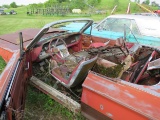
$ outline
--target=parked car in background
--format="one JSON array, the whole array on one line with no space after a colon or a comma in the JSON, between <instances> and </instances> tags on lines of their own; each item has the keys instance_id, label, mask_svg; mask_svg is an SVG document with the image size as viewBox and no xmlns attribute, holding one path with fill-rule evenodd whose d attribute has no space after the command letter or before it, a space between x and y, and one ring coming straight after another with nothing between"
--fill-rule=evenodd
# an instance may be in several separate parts
<instances>
[{"instance_id":1,"label":"parked car in background","mask_svg":"<svg viewBox=\"0 0 160 120\"><path fill-rule=\"evenodd\" d=\"M92 35L101 37L111 39L117 40L118 38L125 37L126 41L135 43L139 43L143 45L154 46L160 46L160 33L159 35L160 27L160 18L158 17L147 16L137 15L112 15L110 16L109 16L94 26L92 30ZM89 34L89 31L84 32L88 34Z\"/></svg>"},{"instance_id":2,"label":"parked car in background","mask_svg":"<svg viewBox=\"0 0 160 120\"><path fill-rule=\"evenodd\" d=\"M0 8L0 15L6 15L6 12L5 14L4 9Z\"/></svg>"},{"instance_id":3,"label":"parked car in background","mask_svg":"<svg viewBox=\"0 0 160 120\"><path fill-rule=\"evenodd\" d=\"M12 10L9 12L5 14L10 15L16 15L18 13L16 11Z\"/></svg>"},{"instance_id":4,"label":"parked car in background","mask_svg":"<svg viewBox=\"0 0 160 120\"><path fill-rule=\"evenodd\" d=\"M0 12L0 15L6 15L6 13L4 12Z\"/></svg>"},{"instance_id":5,"label":"parked car in background","mask_svg":"<svg viewBox=\"0 0 160 120\"><path fill-rule=\"evenodd\" d=\"M0 118L9 120L22 119L25 102L26 91L28 80L30 80L31 84L63 105L72 111L78 114L81 110L82 115L91 120L95 119L100 120L110 119L119 120L142 120L149 119L160 120L160 103L159 105L160 97L160 49L141 45L139 41L128 42L128 36L133 37L134 33L136 37L144 32L140 32L140 28L137 27L138 22L133 19L126 21L126 17L118 22L117 19L110 17L108 21L105 20L100 23L92 30L93 20L89 19L74 19L55 21L44 26L41 30L37 29L28 29L18 32L0 36L0 54L7 63L7 65L1 74L0 79ZM152 29L147 32L154 35L160 35L155 32L150 32L157 30ZM111 38L107 38L112 31L112 34ZM125 34L121 33L122 27L124 32ZM124 28L124 24L126 24L126 28Z\"/></svg>"}]
</instances>

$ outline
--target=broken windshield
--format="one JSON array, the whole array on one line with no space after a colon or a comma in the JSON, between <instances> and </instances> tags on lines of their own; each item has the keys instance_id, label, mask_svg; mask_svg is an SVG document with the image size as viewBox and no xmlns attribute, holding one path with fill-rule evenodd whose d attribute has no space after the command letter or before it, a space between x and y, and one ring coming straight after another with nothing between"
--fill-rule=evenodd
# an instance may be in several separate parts
<instances>
[{"instance_id":1,"label":"broken windshield","mask_svg":"<svg viewBox=\"0 0 160 120\"><path fill-rule=\"evenodd\" d=\"M126 33L127 32L131 31L128 29L127 28L130 28L132 30L133 34L138 35L140 35L140 33L135 21L131 19L119 18L108 18L102 22L97 26L96 25L95 29L100 30L110 31L123 33L124 31L124 25L129 26L126 28Z\"/></svg>"},{"instance_id":2,"label":"broken windshield","mask_svg":"<svg viewBox=\"0 0 160 120\"><path fill-rule=\"evenodd\" d=\"M67 33L80 33L84 32L87 28L91 26L93 22L94 21L90 19L86 19L82 18L83 19L76 19L62 20L55 22L50 23L44 26L40 31L35 37L31 43L29 44L27 48L30 48L34 46L38 41L42 41L47 39L47 40L53 37L60 36L63 34L63 35Z\"/></svg>"},{"instance_id":3,"label":"broken windshield","mask_svg":"<svg viewBox=\"0 0 160 120\"><path fill-rule=\"evenodd\" d=\"M69 33L80 32L88 22L89 21L85 21L85 20L83 21L74 21L64 22L56 24L55 24L49 28L48 32L47 33L48 35L47 36L45 35L39 40L42 41L50 39L54 37L61 36ZM49 33L51 34L48 34Z\"/></svg>"}]
</instances>

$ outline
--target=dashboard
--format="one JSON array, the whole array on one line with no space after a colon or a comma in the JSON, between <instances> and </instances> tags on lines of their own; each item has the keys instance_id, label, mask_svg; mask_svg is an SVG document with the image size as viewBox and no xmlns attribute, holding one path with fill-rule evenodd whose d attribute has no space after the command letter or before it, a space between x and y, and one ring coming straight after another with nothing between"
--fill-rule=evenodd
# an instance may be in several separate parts
<instances>
[{"instance_id":1,"label":"dashboard","mask_svg":"<svg viewBox=\"0 0 160 120\"><path fill-rule=\"evenodd\" d=\"M56 43L56 47L60 47L65 44L60 40L58 40L59 39L63 39L63 41L64 41L67 48L71 47L78 44L80 40L81 35L79 34L71 34L69 35L63 35L52 38L51 38L41 41L40 42L38 46L42 46L42 49L39 55L39 60L42 60L50 56L51 53L50 53L49 49L54 47ZM58 41L57 43L57 39Z\"/></svg>"}]
</instances>

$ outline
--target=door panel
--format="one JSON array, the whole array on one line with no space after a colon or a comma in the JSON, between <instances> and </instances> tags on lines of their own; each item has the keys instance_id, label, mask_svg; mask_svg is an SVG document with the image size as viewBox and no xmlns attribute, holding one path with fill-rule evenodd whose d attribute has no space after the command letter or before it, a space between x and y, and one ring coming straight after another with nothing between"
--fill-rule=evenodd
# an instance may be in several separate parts
<instances>
[{"instance_id":1,"label":"door panel","mask_svg":"<svg viewBox=\"0 0 160 120\"><path fill-rule=\"evenodd\" d=\"M18 66L18 67L15 72L15 75L13 85L12 85L9 97L8 96L9 103L7 107L7 119L9 120L18 119L22 119L23 115L24 108L25 106L25 102L27 86L28 81L31 76L32 73L31 68L31 59L29 59L30 53L29 51L23 55L24 56L20 58L17 64Z\"/></svg>"}]
</instances>

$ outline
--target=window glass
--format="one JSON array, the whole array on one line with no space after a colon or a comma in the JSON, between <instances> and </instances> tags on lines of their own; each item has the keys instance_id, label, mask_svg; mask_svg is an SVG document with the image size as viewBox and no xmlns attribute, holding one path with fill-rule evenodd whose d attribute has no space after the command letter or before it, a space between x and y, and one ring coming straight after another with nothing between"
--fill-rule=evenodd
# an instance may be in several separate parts
<instances>
[{"instance_id":1,"label":"window glass","mask_svg":"<svg viewBox=\"0 0 160 120\"><path fill-rule=\"evenodd\" d=\"M124 25L128 26L126 28L126 32L131 32L131 30L133 34L140 34L140 33L137 26L135 21L130 19L116 18L107 18L106 20L101 23L101 24L96 27L98 30L103 30L117 32L124 32Z\"/></svg>"}]
</instances>

